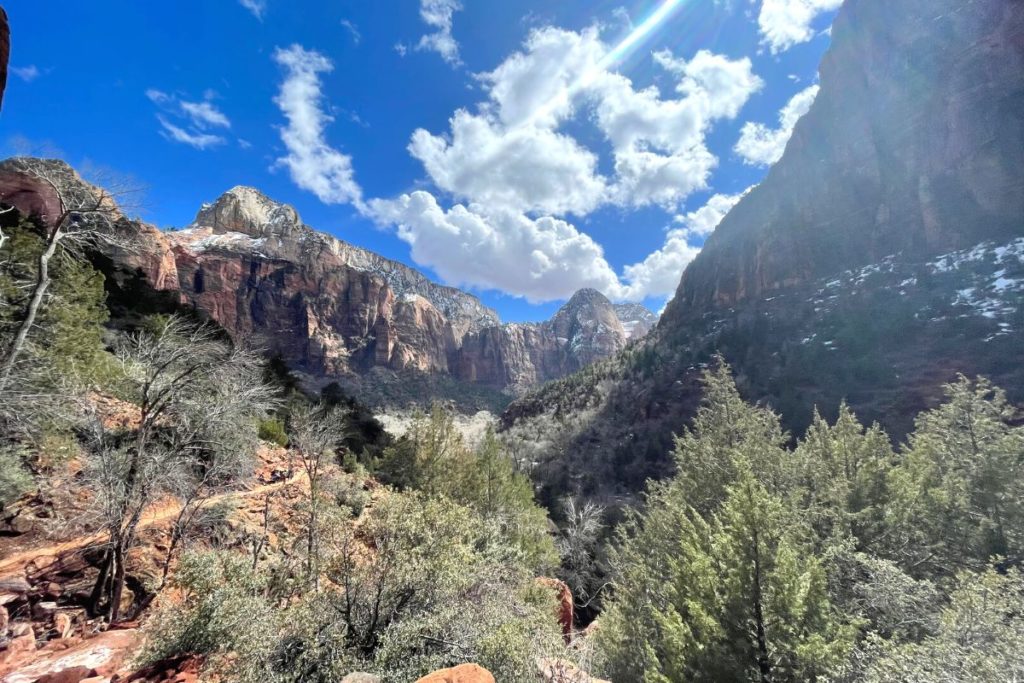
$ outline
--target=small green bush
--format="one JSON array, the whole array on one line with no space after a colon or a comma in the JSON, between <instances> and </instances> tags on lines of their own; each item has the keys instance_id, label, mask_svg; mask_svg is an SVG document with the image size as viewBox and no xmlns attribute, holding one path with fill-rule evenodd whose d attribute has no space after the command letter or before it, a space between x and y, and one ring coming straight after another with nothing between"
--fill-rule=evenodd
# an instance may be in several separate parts
<instances>
[{"instance_id":1,"label":"small green bush","mask_svg":"<svg viewBox=\"0 0 1024 683\"><path fill-rule=\"evenodd\" d=\"M13 447L3 445L0 449L0 511L16 500L23 494L32 488L33 482L31 474L24 464L23 450Z\"/></svg>"},{"instance_id":2,"label":"small green bush","mask_svg":"<svg viewBox=\"0 0 1024 683\"><path fill-rule=\"evenodd\" d=\"M371 497L369 491L365 490L361 478L350 476L343 476L331 481L331 488L335 502L338 506L351 512L352 517L358 517L369 502Z\"/></svg>"},{"instance_id":3,"label":"small green bush","mask_svg":"<svg viewBox=\"0 0 1024 683\"><path fill-rule=\"evenodd\" d=\"M246 557L227 551L184 554L174 576L173 585L182 591L182 603L169 603L158 611L148 625L146 643L139 657L140 663L146 664L182 654L204 655L208 657L208 666L225 675L228 680L250 681L267 680L266 673L277 627L277 613L264 597L265 580L252 569Z\"/></svg>"},{"instance_id":4,"label":"small green bush","mask_svg":"<svg viewBox=\"0 0 1024 683\"><path fill-rule=\"evenodd\" d=\"M288 446L289 440L283 422L277 418L267 418L259 421L258 426L258 436L261 440L284 447Z\"/></svg>"}]
</instances>

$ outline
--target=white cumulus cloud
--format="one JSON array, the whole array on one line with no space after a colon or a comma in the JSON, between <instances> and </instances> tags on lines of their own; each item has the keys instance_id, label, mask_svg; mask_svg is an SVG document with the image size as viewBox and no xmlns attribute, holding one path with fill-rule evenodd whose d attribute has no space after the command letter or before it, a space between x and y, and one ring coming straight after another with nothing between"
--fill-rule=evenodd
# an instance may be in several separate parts
<instances>
[{"instance_id":1,"label":"white cumulus cloud","mask_svg":"<svg viewBox=\"0 0 1024 683\"><path fill-rule=\"evenodd\" d=\"M672 78L667 93L655 86L638 88L630 78L618 72L597 27L577 32L545 26L532 31L521 48L490 71L476 76L486 95L475 108L456 110L445 133L415 130L409 145L410 154L421 162L431 184L458 202L447 210L433 193L419 190L392 200L370 201L370 212L379 223L397 226L398 235L411 246L413 260L436 271L447 283L499 290L535 301L564 299L582 287L594 287L616 300L636 301L673 293L683 269L700 250L692 241L707 234L739 197L717 195L667 233L664 244L642 261L626 267L620 276L608 262L600 245L563 217L585 216L607 204L627 208L655 205L674 211L695 191L706 189L717 160L704 141L717 120L736 118L752 94L764 87L749 58L734 59L702 49L687 60L662 50L652 60ZM606 142L607 165L574 131L588 127Z\"/></svg>"},{"instance_id":2,"label":"white cumulus cloud","mask_svg":"<svg viewBox=\"0 0 1024 683\"><path fill-rule=\"evenodd\" d=\"M398 236L410 245L413 259L419 264L433 268L446 282L456 285L496 289L537 302L565 299L584 286L615 294L619 285L617 276L605 259L601 246L568 222L551 217L534 219L512 212L485 213L479 206L457 204L448 210L440 206L433 195L424 191L416 191L393 200L371 200L370 209L379 222L398 226Z\"/></svg>"},{"instance_id":3,"label":"white cumulus cloud","mask_svg":"<svg viewBox=\"0 0 1024 683\"><path fill-rule=\"evenodd\" d=\"M680 229L673 229L668 231L664 245L650 254L641 262L624 267L624 278L628 284L618 287L615 298L630 301L640 301L647 297L671 296L678 286L683 270L699 253L700 247L690 244L685 231Z\"/></svg>"},{"instance_id":4,"label":"white cumulus cloud","mask_svg":"<svg viewBox=\"0 0 1024 683\"><path fill-rule=\"evenodd\" d=\"M476 115L460 110L451 119L451 134L449 138L433 135L422 129L415 131L409 146L410 153L422 162L428 174L437 186L461 199L499 209L527 212L587 214L601 202L605 182L596 173L597 157L570 137L546 128L528 126L508 129L489 117Z\"/></svg>"},{"instance_id":5,"label":"white cumulus cloud","mask_svg":"<svg viewBox=\"0 0 1024 683\"><path fill-rule=\"evenodd\" d=\"M454 65L460 65L459 46L452 33L453 27L453 15L463 8L458 0L420 0L420 15L425 24L433 28L433 32L422 36L416 47L419 50L435 51L447 62Z\"/></svg>"},{"instance_id":6,"label":"white cumulus cloud","mask_svg":"<svg viewBox=\"0 0 1024 683\"><path fill-rule=\"evenodd\" d=\"M700 208L685 214L676 217L676 222L681 224L688 238L699 237L704 238L711 234L725 216L752 188L748 189L735 195L717 194L713 196Z\"/></svg>"},{"instance_id":7,"label":"white cumulus cloud","mask_svg":"<svg viewBox=\"0 0 1024 683\"><path fill-rule=\"evenodd\" d=\"M700 252L701 247L693 244L694 237L703 238L710 234L727 214L748 191L734 195L716 194L709 199L705 205L684 215L677 216L676 221L681 225L667 231L663 246L646 257L643 261L625 267L623 275L626 282L614 290L616 298L633 301L640 301L649 297L671 296L675 292L685 268Z\"/></svg>"},{"instance_id":8,"label":"white cumulus cloud","mask_svg":"<svg viewBox=\"0 0 1024 683\"><path fill-rule=\"evenodd\" d=\"M749 59L734 60L702 50L688 61L661 51L654 60L675 77L674 96L665 98L655 86L638 90L629 78L611 70L607 56L611 48L603 43L596 27L579 32L547 27L532 31L521 51L512 54L491 72L478 75L488 94L475 113L462 109L452 116L448 134L435 134L421 129L414 133L409 151L420 161L436 186L462 200L493 208L518 212L585 215L605 204L640 206L658 204L671 209L696 190L704 189L717 160L705 145L704 137L716 120L735 117L751 95L763 86ZM562 130L566 123L591 121L611 146L614 178L604 178L599 172L598 156Z\"/></svg>"},{"instance_id":9,"label":"white cumulus cloud","mask_svg":"<svg viewBox=\"0 0 1024 683\"><path fill-rule=\"evenodd\" d=\"M796 94L779 113L779 126L773 129L761 123L747 122L742 128L740 138L734 149L748 165L769 166L781 159L797 121L809 111L819 91L819 85L814 85Z\"/></svg>"},{"instance_id":10,"label":"white cumulus cloud","mask_svg":"<svg viewBox=\"0 0 1024 683\"><path fill-rule=\"evenodd\" d=\"M318 52L295 45L275 50L274 60L285 69L285 77L274 100L287 120L287 125L281 128L280 135L288 153L276 162L287 168L293 181L300 187L313 193L324 203L351 203L361 207L362 190L355 180L351 157L331 147L325 139L325 127L334 119L324 111L320 75L334 70L332 62Z\"/></svg>"},{"instance_id":11,"label":"white cumulus cloud","mask_svg":"<svg viewBox=\"0 0 1024 683\"><path fill-rule=\"evenodd\" d=\"M823 13L838 9L844 0L763 0L758 17L758 25L763 44L774 54L783 52L798 44L810 41L816 34L813 25L816 18Z\"/></svg>"}]
</instances>

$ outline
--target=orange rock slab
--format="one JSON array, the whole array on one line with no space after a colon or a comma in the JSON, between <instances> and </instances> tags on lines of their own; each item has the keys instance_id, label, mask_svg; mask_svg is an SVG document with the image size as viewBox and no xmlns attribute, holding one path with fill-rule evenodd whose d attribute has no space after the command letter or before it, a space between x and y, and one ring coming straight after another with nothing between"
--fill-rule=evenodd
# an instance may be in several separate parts
<instances>
[{"instance_id":1,"label":"orange rock slab","mask_svg":"<svg viewBox=\"0 0 1024 683\"><path fill-rule=\"evenodd\" d=\"M494 677L490 672L476 664L469 663L437 671L419 679L416 683L496 683Z\"/></svg>"}]
</instances>

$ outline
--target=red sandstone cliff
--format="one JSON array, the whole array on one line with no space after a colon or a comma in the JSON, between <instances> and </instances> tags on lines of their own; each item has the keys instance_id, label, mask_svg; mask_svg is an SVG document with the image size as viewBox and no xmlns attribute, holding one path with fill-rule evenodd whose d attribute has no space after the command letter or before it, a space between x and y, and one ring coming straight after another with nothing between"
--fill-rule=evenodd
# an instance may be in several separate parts
<instances>
[{"instance_id":1,"label":"red sandstone cliff","mask_svg":"<svg viewBox=\"0 0 1024 683\"><path fill-rule=\"evenodd\" d=\"M373 370L440 376L512 393L574 372L625 347L626 334L609 300L593 290L582 290L547 323L501 325L495 312L460 290L436 284L416 270L307 227L293 207L273 201L255 189L238 186L199 210L194 222L184 230L163 232L148 224L121 217L134 235L133 245L102 245L101 249L121 271L141 273L151 288L175 294L182 304L192 306L224 327L233 337L263 347L315 381L350 378L373 382ZM0 163L0 202L17 206L23 213L52 218L60 212L52 187L32 175L41 169L60 183L89 187L65 163L23 158Z\"/></svg>"}]
</instances>

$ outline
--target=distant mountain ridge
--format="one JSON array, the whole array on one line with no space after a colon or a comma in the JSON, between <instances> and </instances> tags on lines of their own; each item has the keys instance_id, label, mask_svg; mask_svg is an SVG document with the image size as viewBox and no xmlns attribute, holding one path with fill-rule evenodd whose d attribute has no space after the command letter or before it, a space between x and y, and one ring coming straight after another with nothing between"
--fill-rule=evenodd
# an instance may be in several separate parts
<instances>
[{"instance_id":1,"label":"distant mountain ridge","mask_svg":"<svg viewBox=\"0 0 1024 683\"><path fill-rule=\"evenodd\" d=\"M415 269L311 228L303 223L296 210L289 205L275 202L254 187L238 186L226 192L214 202L202 206L192 224L184 230L169 233L172 242L187 248L216 247L218 235L229 237L219 245L223 248L265 247L267 257L296 261L313 258L326 253L354 269L379 276L397 297L422 296L452 323L458 336L500 323L498 314L484 305L474 296L455 288L437 284ZM232 234L244 235L261 242L246 243L238 240L232 246L230 238Z\"/></svg>"},{"instance_id":2,"label":"distant mountain ridge","mask_svg":"<svg viewBox=\"0 0 1024 683\"><path fill-rule=\"evenodd\" d=\"M114 270L107 275L112 286L140 277L155 291L167 293L219 323L234 338L252 342L278 356L315 386L336 380L371 403L424 402L436 397L452 399L468 408L496 407L533 386L571 373L623 349L628 338L609 300L594 290L582 290L545 323L501 324L497 313L464 291L435 283L415 269L306 226L294 208L273 200L254 188L238 186L200 208L193 222L186 229L163 231L141 222L130 222L136 238L132 247L104 246ZM31 175L40 172L62 184L90 187L63 161L14 159L0 163L0 201L14 202L26 213L57 215L52 189Z\"/></svg>"}]
</instances>

